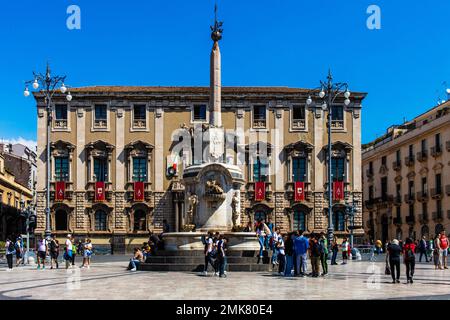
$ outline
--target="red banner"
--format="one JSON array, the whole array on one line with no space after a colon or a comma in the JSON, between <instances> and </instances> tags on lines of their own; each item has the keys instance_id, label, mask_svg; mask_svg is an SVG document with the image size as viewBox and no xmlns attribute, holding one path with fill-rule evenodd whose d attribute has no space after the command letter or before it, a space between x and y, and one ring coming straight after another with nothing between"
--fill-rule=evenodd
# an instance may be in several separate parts
<instances>
[{"instance_id":1,"label":"red banner","mask_svg":"<svg viewBox=\"0 0 450 320\"><path fill-rule=\"evenodd\" d=\"M305 201L305 193L304 186L304 182L295 182L295 202Z\"/></svg>"},{"instance_id":2,"label":"red banner","mask_svg":"<svg viewBox=\"0 0 450 320\"><path fill-rule=\"evenodd\" d=\"M261 201L265 200L265 182L256 182L255 185L255 201Z\"/></svg>"},{"instance_id":3,"label":"red banner","mask_svg":"<svg viewBox=\"0 0 450 320\"><path fill-rule=\"evenodd\" d=\"M105 201L105 183L103 182L96 182L95 187L95 201Z\"/></svg>"},{"instance_id":4,"label":"red banner","mask_svg":"<svg viewBox=\"0 0 450 320\"><path fill-rule=\"evenodd\" d=\"M63 181L59 182L56 182L56 189L55 200L58 201L62 201L64 200L65 192L65 182Z\"/></svg>"},{"instance_id":5,"label":"red banner","mask_svg":"<svg viewBox=\"0 0 450 320\"><path fill-rule=\"evenodd\" d=\"M134 201L144 201L144 182L134 182Z\"/></svg>"},{"instance_id":6,"label":"red banner","mask_svg":"<svg viewBox=\"0 0 450 320\"><path fill-rule=\"evenodd\" d=\"M333 199L337 201L342 200L344 200L344 182L342 181L337 181L333 183Z\"/></svg>"}]
</instances>

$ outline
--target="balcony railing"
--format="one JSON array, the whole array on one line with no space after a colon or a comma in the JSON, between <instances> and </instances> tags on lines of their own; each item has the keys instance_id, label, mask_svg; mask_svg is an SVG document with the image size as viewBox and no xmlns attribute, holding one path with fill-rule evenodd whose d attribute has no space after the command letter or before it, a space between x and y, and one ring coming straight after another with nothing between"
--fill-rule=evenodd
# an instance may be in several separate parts
<instances>
[{"instance_id":1,"label":"balcony railing","mask_svg":"<svg viewBox=\"0 0 450 320\"><path fill-rule=\"evenodd\" d=\"M393 220L393 224L397 225L401 225L402 223L402 218L400 217L394 217Z\"/></svg>"},{"instance_id":2,"label":"balcony railing","mask_svg":"<svg viewBox=\"0 0 450 320\"><path fill-rule=\"evenodd\" d=\"M419 162L423 162L427 160L428 156L428 152L425 150L423 151L421 151L417 153L417 159Z\"/></svg>"},{"instance_id":3,"label":"balcony railing","mask_svg":"<svg viewBox=\"0 0 450 320\"><path fill-rule=\"evenodd\" d=\"M394 161L392 165L394 171L398 171L401 170L401 162L400 160L398 161Z\"/></svg>"},{"instance_id":4,"label":"balcony railing","mask_svg":"<svg viewBox=\"0 0 450 320\"><path fill-rule=\"evenodd\" d=\"M89 201L94 201L95 199L95 191L96 193L95 186L96 182L88 182L86 186L87 192L86 191ZM112 183L110 182L105 182L105 198L107 201L111 201L112 199L113 190L112 187Z\"/></svg>"},{"instance_id":5,"label":"balcony railing","mask_svg":"<svg viewBox=\"0 0 450 320\"><path fill-rule=\"evenodd\" d=\"M127 201L134 201L134 182L128 182L125 186L126 193L126 197ZM144 197L145 201L150 201L152 193L151 188L152 183L150 182L144 182Z\"/></svg>"},{"instance_id":6,"label":"balcony railing","mask_svg":"<svg viewBox=\"0 0 450 320\"><path fill-rule=\"evenodd\" d=\"M442 153L442 145L437 145L439 146L435 146L431 148L431 155L435 158L441 155Z\"/></svg>"},{"instance_id":7,"label":"balcony railing","mask_svg":"<svg viewBox=\"0 0 450 320\"><path fill-rule=\"evenodd\" d=\"M441 199L442 197L442 188L432 188L431 191L431 197L434 199Z\"/></svg>"},{"instance_id":8,"label":"balcony railing","mask_svg":"<svg viewBox=\"0 0 450 320\"><path fill-rule=\"evenodd\" d=\"M134 119L133 122L133 128L138 129L145 129L146 127L146 120L144 119Z\"/></svg>"},{"instance_id":9,"label":"balcony railing","mask_svg":"<svg viewBox=\"0 0 450 320\"><path fill-rule=\"evenodd\" d=\"M394 205L399 206L402 204L401 196L399 195L398 195L394 197Z\"/></svg>"},{"instance_id":10,"label":"balcony railing","mask_svg":"<svg viewBox=\"0 0 450 320\"><path fill-rule=\"evenodd\" d=\"M294 191L295 186L295 182L288 182L285 184L286 196L289 200L294 200L295 196L295 189ZM304 182L304 186L305 190L304 189L305 196L305 200L303 201L312 201L312 197L311 184L310 182Z\"/></svg>"},{"instance_id":11,"label":"balcony railing","mask_svg":"<svg viewBox=\"0 0 450 320\"><path fill-rule=\"evenodd\" d=\"M65 182L65 189L64 196L64 200L69 200L70 202L73 198L73 191L74 193L73 186L73 182ZM51 201L55 201L56 186L56 182L51 182L50 185L50 197Z\"/></svg>"},{"instance_id":12,"label":"balcony railing","mask_svg":"<svg viewBox=\"0 0 450 320\"><path fill-rule=\"evenodd\" d=\"M105 119L95 119L94 122L94 127L97 128L107 128L107 120Z\"/></svg>"},{"instance_id":13,"label":"balcony railing","mask_svg":"<svg viewBox=\"0 0 450 320\"><path fill-rule=\"evenodd\" d=\"M405 158L405 165L409 167L414 165L414 160L415 160L413 155L411 155Z\"/></svg>"},{"instance_id":14,"label":"balcony railing","mask_svg":"<svg viewBox=\"0 0 450 320\"><path fill-rule=\"evenodd\" d=\"M68 123L67 119L55 119L53 125L54 128L57 129L66 129L68 127Z\"/></svg>"},{"instance_id":15,"label":"balcony railing","mask_svg":"<svg viewBox=\"0 0 450 320\"><path fill-rule=\"evenodd\" d=\"M268 202L269 201L271 200L273 195L272 186L272 182L265 182L265 198ZM248 182L246 186L247 191L249 194L251 199L254 200L255 200L255 182Z\"/></svg>"},{"instance_id":16,"label":"balcony railing","mask_svg":"<svg viewBox=\"0 0 450 320\"><path fill-rule=\"evenodd\" d=\"M266 128L266 123L267 123L266 119L254 119L253 124L253 128L256 129L262 129Z\"/></svg>"},{"instance_id":17,"label":"balcony railing","mask_svg":"<svg viewBox=\"0 0 450 320\"><path fill-rule=\"evenodd\" d=\"M434 212L432 214L433 220L436 222L441 222L443 219L443 213L441 209L440 211Z\"/></svg>"},{"instance_id":18,"label":"balcony railing","mask_svg":"<svg viewBox=\"0 0 450 320\"><path fill-rule=\"evenodd\" d=\"M428 201L429 196L427 191L421 191L416 193L417 200L420 202L424 202Z\"/></svg>"},{"instance_id":19,"label":"balcony railing","mask_svg":"<svg viewBox=\"0 0 450 320\"><path fill-rule=\"evenodd\" d=\"M331 123L331 128L334 129L344 129L344 121L342 120L332 120Z\"/></svg>"},{"instance_id":20,"label":"balcony railing","mask_svg":"<svg viewBox=\"0 0 450 320\"><path fill-rule=\"evenodd\" d=\"M415 200L415 196L413 193L411 194L404 195L404 201L409 204L413 203Z\"/></svg>"},{"instance_id":21,"label":"balcony railing","mask_svg":"<svg viewBox=\"0 0 450 320\"><path fill-rule=\"evenodd\" d=\"M410 224L414 224L415 222L415 216L406 216L406 223Z\"/></svg>"},{"instance_id":22,"label":"balcony railing","mask_svg":"<svg viewBox=\"0 0 450 320\"><path fill-rule=\"evenodd\" d=\"M304 119L293 119L292 122L292 129L304 129L306 128L306 124Z\"/></svg>"}]
</instances>

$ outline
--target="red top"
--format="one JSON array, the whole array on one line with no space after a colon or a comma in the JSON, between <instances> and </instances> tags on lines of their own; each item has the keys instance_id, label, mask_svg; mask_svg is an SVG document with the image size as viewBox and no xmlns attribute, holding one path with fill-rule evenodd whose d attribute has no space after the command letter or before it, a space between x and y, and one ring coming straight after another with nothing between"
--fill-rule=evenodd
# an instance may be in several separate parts
<instances>
[{"instance_id":1,"label":"red top","mask_svg":"<svg viewBox=\"0 0 450 320\"><path fill-rule=\"evenodd\" d=\"M403 247L403 251L406 255L406 253L410 248L414 254L416 247L417 246L413 243L409 244L405 244Z\"/></svg>"},{"instance_id":2,"label":"red top","mask_svg":"<svg viewBox=\"0 0 450 320\"><path fill-rule=\"evenodd\" d=\"M447 249L449 244L448 243L448 238L444 235L440 237L440 245L441 249Z\"/></svg>"}]
</instances>

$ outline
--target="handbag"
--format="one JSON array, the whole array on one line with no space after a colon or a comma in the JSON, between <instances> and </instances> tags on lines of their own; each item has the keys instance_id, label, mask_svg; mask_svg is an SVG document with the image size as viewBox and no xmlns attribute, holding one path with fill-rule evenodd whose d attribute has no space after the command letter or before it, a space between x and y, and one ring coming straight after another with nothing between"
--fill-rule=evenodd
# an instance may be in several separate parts
<instances>
[{"instance_id":1,"label":"handbag","mask_svg":"<svg viewBox=\"0 0 450 320\"><path fill-rule=\"evenodd\" d=\"M391 275L391 271L389 266L387 262L386 261L385 271L385 275Z\"/></svg>"}]
</instances>

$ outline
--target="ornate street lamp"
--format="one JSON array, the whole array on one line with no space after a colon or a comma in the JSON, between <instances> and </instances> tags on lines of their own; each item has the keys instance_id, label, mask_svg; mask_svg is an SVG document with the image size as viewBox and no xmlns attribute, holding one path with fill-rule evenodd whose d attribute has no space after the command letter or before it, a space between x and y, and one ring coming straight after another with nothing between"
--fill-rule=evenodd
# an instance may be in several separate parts
<instances>
[{"instance_id":1,"label":"ornate street lamp","mask_svg":"<svg viewBox=\"0 0 450 320\"><path fill-rule=\"evenodd\" d=\"M327 231L329 252L331 252L331 243L334 237L333 214L332 184L332 163L331 159L332 149L331 137L332 117L332 107L337 97L342 96L345 98L344 103L347 107L351 103L350 98L351 94L348 88L348 83L333 83L331 71L329 71L327 81L320 81L320 85L318 88L311 90L306 101L308 106L312 105L313 101L313 97L315 97L320 105L323 111L328 111L328 199L329 203L328 208L328 227Z\"/></svg>"},{"instance_id":2,"label":"ornate street lamp","mask_svg":"<svg viewBox=\"0 0 450 320\"><path fill-rule=\"evenodd\" d=\"M46 188L46 225L45 236L47 239L51 236L50 213L50 178L51 174L50 159L50 133L52 122L52 111L51 113L52 97L59 92L66 95L66 99L70 102L72 100L72 96L68 90L68 88L64 83L67 76L51 76L49 64L47 63L46 73L44 74L33 72L34 80L26 81L25 84L24 96L27 97L31 94L27 86L31 85L34 90L42 89L39 92L43 94L46 105L47 117L47 142L46 140L47 148L46 163L47 167Z\"/></svg>"}]
</instances>

